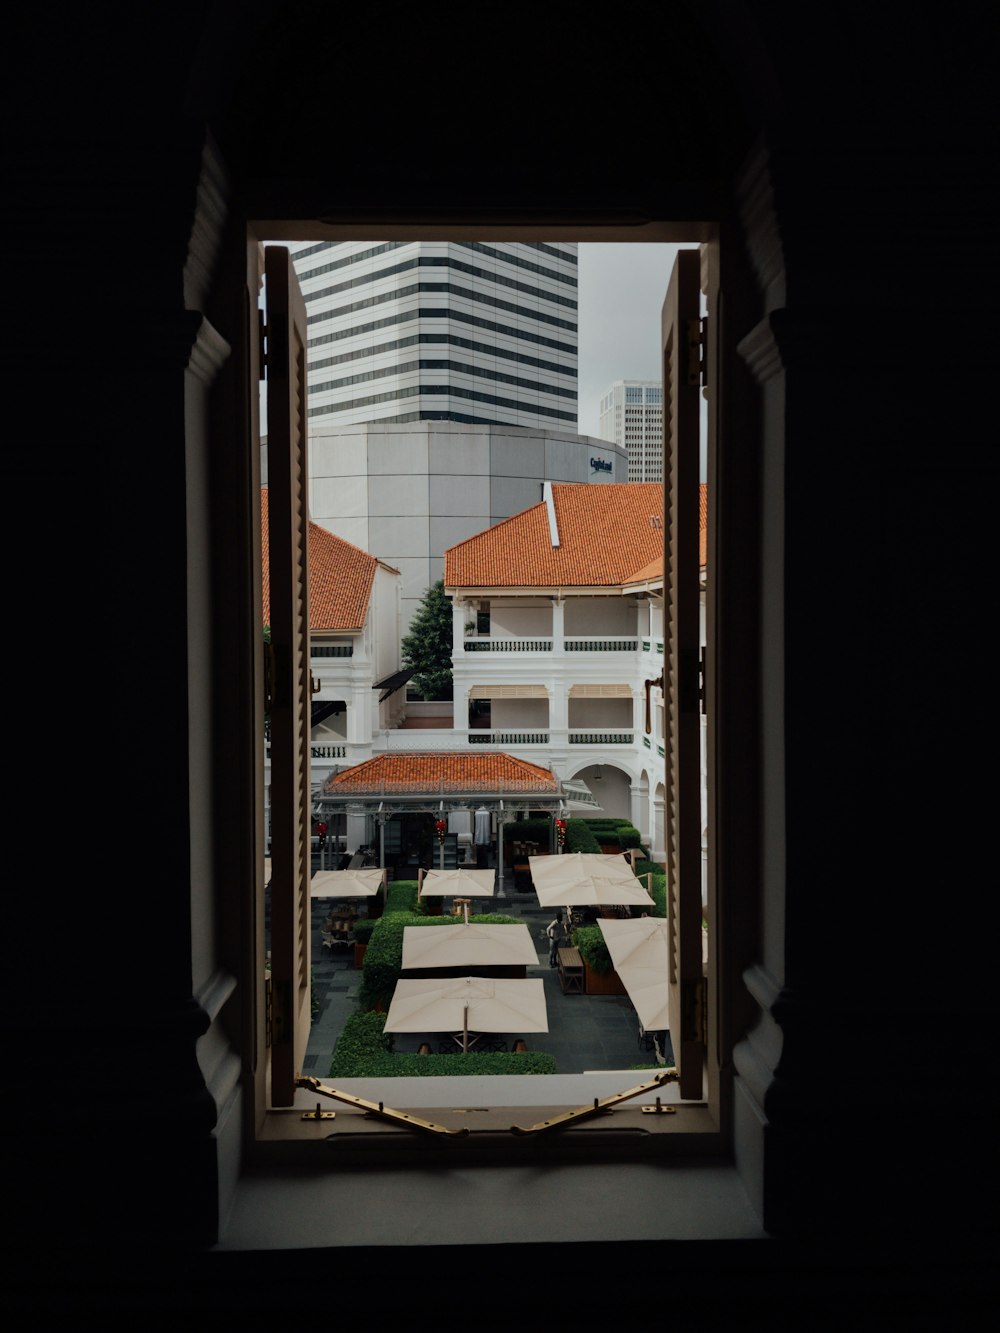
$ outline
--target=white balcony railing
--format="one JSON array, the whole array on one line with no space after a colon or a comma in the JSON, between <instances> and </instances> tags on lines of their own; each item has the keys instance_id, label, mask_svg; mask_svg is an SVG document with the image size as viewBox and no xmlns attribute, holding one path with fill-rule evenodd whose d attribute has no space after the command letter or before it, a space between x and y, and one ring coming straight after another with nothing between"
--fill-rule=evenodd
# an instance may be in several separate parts
<instances>
[{"instance_id":1,"label":"white balcony railing","mask_svg":"<svg viewBox=\"0 0 1000 1333\"><path fill-rule=\"evenodd\" d=\"M469 745L495 745L499 746L512 745L520 746L531 745L548 745L550 740L550 732L546 730L518 730L469 730L467 736Z\"/></svg>"},{"instance_id":2,"label":"white balcony railing","mask_svg":"<svg viewBox=\"0 0 1000 1333\"><path fill-rule=\"evenodd\" d=\"M462 640L462 650L467 653L517 653L552 652L554 644L559 644L553 637L515 636L492 638L485 636L469 636ZM563 637L562 646L565 653L634 653L639 649L640 639L633 635L573 635ZM647 652L650 647L649 640L644 640L643 646ZM662 652L662 642L657 649Z\"/></svg>"},{"instance_id":3,"label":"white balcony railing","mask_svg":"<svg viewBox=\"0 0 1000 1333\"><path fill-rule=\"evenodd\" d=\"M566 652L594 652L598 653L615 652L635 652L638 648L639 642L636 636L603 636L595 637L573 636L564 638L564 647Z\"/></svg>"},{"instance_id":4,"label":"white balcony railing","mask_svg":"<svg viewBox=\"0 0 1000 1333\"><path fill-rule=\"evenodd\" d=\"M631 730L597 729L583 730L571 729L568 733L568 744L573 745L632 745L635 741L635 733Z\"/></svg>"},{"instance_id":5,"label":"white balcony railing","mask_svg":"<svg viewBox=\"0 0 1000 1333\"><path fill-rule=\"evenodd\" d=\"M487 637L471 637L463 640L464 652L513 653L552 652L553 644L552 637L516 637L491 639Z\"/></svg>"}]
</instances>

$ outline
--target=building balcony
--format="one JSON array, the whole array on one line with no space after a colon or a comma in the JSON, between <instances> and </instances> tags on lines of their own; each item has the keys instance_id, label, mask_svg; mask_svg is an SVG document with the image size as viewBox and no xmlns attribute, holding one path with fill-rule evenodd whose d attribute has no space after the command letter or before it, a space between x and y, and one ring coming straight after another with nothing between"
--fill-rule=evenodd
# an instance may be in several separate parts
<instances>
[{"instance_id":1,"label":"building balcony","mask_svg":"<svg viewBox=\"0 0 1000 1333\"><path fill-rule=\"evenodd\" d=\"M639 642L636 636L611 636L593 637L573 636L563 639L565 652L612 653L636 652Z\"/></svg>"},{"instance_id":2,"label":"building balcony","mask_svg":"<svg viewBox=\"0 0 1000 1333\"><path fill-rule=\"evenodd\" d=\"M553 649L553 639L549 637L517 637L492 639L485 636L472 636L461 641L464 652L505 653L550 653Z\"/></svg>"},{"instance_id":3,"label":"building balcony","mask_svg":"<svg viewBox=\"0 0 1000 1333\"><path fill-rule=\"evenodd\" d=\"M461 640L461 649L465 653L514 654L543 653L634 654L639 650L641 641L645 651L663 653L662 641L641 640L636 635L569 635L562 638L551 636L508 636L491 638L487 636L469 636Z\"/></svg>"},{"instance_id":4,"label":"building balcony","mask_svg":"<svg viewBox=\"0 0 1000 1333\"><path fill-rule=\"evenodd\" d=\"M604 729L595 729L583 730L571 729L567 734L568 744L573 745L625 745L632 746L635 742L635 734L634 730Z\"/></svg>"}]
</instances>

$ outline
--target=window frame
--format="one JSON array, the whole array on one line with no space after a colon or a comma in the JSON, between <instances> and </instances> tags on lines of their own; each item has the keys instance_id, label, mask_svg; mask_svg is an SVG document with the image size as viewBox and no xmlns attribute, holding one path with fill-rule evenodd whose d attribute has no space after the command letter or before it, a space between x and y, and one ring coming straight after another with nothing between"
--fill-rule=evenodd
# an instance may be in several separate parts
<instances>
[{"instance_id":1,"label":"window frame","mask_svg":"<svg viewBox=\"0 0 1000 1333\"><path fill-rule=\"evenodd\" d=\"M640 1110L642 1102L656 1101L654 1093L616 1109L614 1116L561 1133L558 1147L551 1136L542 1136L549 1154L594 1161L608 1154L612 1160L630 1159L636 1150L637 1132L643 1140L639 1156L644 1160L663 1154L683 1156L728 1153L731 1148L725 1132L731 1116L719 1098L726 1095L717 1070L710 1067L719 1054L715 1046L708 1053L705 1098L678 1104L677 1114L651 1117ZM496 1118L495 1128L489 1128L482 1112L477 1113L475 1143L461 1140L461 1160L529 1160L538 1142L512 1136L508 1129L513 1118L520 1124L534 1123L570 1106L586 1104L594 1094L593 1076L551 1076L568 1081L563 1100L538 1102L533 1095L543 1091L536 1080L526 1081L523 1103L516 1108L505 1105ZM280 1144L316 1142L324 1144L330 1129L302 1121L303 1111L316 1109L315 1094L300 1089L290 1108L269 1107L259 1088L266 1071L258 1067L251 1142L253 1159L267 1158ZM339 1117L356 1117L351 1125L352 1165L359 1164L373 1148L379 1161L427 1161L431 1155L426 1136L418 1136L422 1151L413 1153L413 1135L403 1134L340 1104L336 1108ZM448 1105L465 1105L477 1101L497 1082L472 1079L452 1080L407 1080L407 1102L386 1103L409 1107L425 1102L428 1089L415 1090L414 1085L430 1083L438 1093L450 1093L427 1112L430 1120L447 1114ZM701 243L703 253L717 247L717 229L702 225L673 228L670 236L654 235L646 239ZM338 1085L345 1091L382 1101L388 1081L379 1088L358 1086L368 1081L350 1079ZM713 1006L725 1003L719 989L722 978L712 972L711 961L709 988ZM283 230L297 230L269 221L266 229L269 240L281 244ZM710 475L715 447L713 414L709 419ZM248 254L260 249L255 226L251 223ZM711 927L714 897L710 858L708 915ZM446 1157L454 1152L456 1140L439 1143ZM258 983L257 1005L263 1007L263 980ZM354 234L327 236L323 239L359 239ZM704 273L718 273L718 265L703 264ZM465 228L463 234L488 234L475 228ZM708 292L710 312L718 290ZM459 1095L453 1098L447 1085L454 1083ZM662 1100L673 1101L668 1084ZM561 240L585 239L580 236L560 235ZM604 239L634 240L632 235ZM700 838L697 872L700 881ZM545 1086L555 1092L551 1080ZM399 232L399 227L384 229Z\"/></svg>"}]
</instances>

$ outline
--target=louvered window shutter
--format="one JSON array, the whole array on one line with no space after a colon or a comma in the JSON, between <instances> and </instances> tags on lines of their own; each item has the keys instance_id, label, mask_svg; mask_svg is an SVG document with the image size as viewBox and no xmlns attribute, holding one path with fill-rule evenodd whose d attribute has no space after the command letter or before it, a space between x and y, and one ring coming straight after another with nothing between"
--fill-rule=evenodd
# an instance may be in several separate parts
<instances>
[{"instance_id":1,"label":"louvered window shutter","mask_svg":"<svg viewBox=\"0 0 1000 1333\"><path fill-rule=\"evenodd\" d=\"M666 750L665 842L666 850L670 1035L683 1098L703 1097L706 1019L702 945L700 769L699 632L699 474L700 360L700 262L697 250L679 251L662 310L664 406L665 550L664 554Z\"/></svg>"},{"instance_id":2,"label":"louvered window shutter","mask_svg":"<svg viewBox=\"0 0 1000 1333\"><path fill-rule=\"evenodd\" d=\"M301 1070L310 1028L311 863L310 844L311 822L310 747L311 685L309 641L306 362L306 309L286 247L265 247L265 285L267 353L267 443L269 585L272 668L270 719L271 789L271 1105L288 1106L294 1101L296 1076Z\"/></svg>"}]
</instances>

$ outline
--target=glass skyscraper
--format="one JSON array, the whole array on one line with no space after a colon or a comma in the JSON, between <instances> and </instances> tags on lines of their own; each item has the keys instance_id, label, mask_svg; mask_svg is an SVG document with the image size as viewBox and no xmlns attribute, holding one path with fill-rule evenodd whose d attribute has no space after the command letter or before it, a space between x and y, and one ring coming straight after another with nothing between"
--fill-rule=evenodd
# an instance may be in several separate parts
<instances>
[{"instance_id":1,"label":"glass skyscraper","mask_svg":"<svg viewBox=\"0 0 1000 1333\"><path fill-rule=\"evenodd\" d=\"M309 414L315 424L340 425L434 421L521 426L574 433L577 427L577 245L521 242L399 242L292 243L289 248L307 306Z\"/></svg>"}]
</instances>

